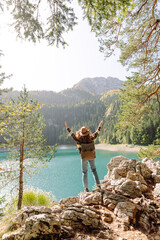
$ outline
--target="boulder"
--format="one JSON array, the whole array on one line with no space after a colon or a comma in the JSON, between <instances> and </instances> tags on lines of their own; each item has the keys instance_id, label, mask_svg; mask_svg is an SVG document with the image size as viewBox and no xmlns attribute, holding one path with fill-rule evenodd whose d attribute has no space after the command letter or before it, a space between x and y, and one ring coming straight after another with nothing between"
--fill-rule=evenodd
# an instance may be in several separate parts
<instances>
[{"instance_id":1,"label":"boulder","mask_svg":"<svg viewBox=\"0 0 160 240\"><path fill-rule=\"evenodd\" d=\"M80 206L72 208L70 208L65 211L60 215L62 225L70 226L74 229L78 229L80 230L85 229L85 227L92 229L101 227L100 226L100 218L99 214L98 214L92 210L84 207L81 204L81 208Z\"/></svg>"},{"instance_id":2,"label":"boulder","mask_svg":"<svg viewBox=\"0 0 160 240\"><path fill-rule=\"evenodd\" d=\"M140 197L142 193L139 187L138 186L137 182L127 179L120 185L121 186L115 187L115 189L123 194L131 197L132 198Z\"/></svg>"},{"instance_id":3,"label":"boulder","mask_svg":"<svg viewBox=\"0 0 160 240\"><path fill-rule=\"evenodd\" d=\"M32 216L38 215L41 214L51 214L52 211L51 208L43 206L32 206L30 207L25 207L23 212L17 215L17 218L16 216L15 221L19 223L21 225L23 225L25 223L26 219Z\"/></svg>"},{"instance_id":4,"label":"boulder","mask_svg":"<svg viewBox=\"0 0 160 240\"><path fill-rule=\"evenodd\" d=\"M61 230L60 226L60 222L58 217L56 216L51 215L47 214L38 214L40 215L35 215L30 217L26 219L24 231L25 238L26 240L39 237L41 235L50 235L52 234L53 236L59 234Z\"/></svg>"},{"instance_id":5,"label":"boulder","mask_svg":"<svg viewBox=\"0 0 160 240\"><path fill-rule=\"evenodd\" d=\"M137 212L137 208L135 204L130 202L119 202L116 206L114 210L114 214L120 218L122 218L124 223L125 224L129 225L131 223L135 224L136 223L136 219L135 217Z\"/></svg>"},{"instance_id":6,"label":"boulder","mask_svg":"<svg viewBox=\"0 0 160 240\"><path fill-rule=\"evenodd\" d=\"M110 163L108 164L110 169L109 173L106 175L105 179L107 183L106 185L106 189L108 189L112 191L115 190L115 191L130 197L133 198L139 197L148 190L148 184L147 182L151 179L153 179L152 175L152 171L149 169L147 165L135 159L128 159L124 158L120 156L111 159L111 166Z\"/></svg>"},{"instance_id":7,"label":"boulder","mask_svg":"<svg viewBox=\"0 0 160 240\"><path fill-rule=\"evenodd\" d=\"M110 178L111 175L113 170L119 166L122 161L129 160L129 159L123 156L115 156L117 157L113 157L110 161L107 166L108 170L107 178Z\"/></svg>"},{"instance_id":8,"label":"boulder","mask_svg":"<svg viewBox=\"0 0 160 240\"><path fill-rule=\"evenodd\" d=\"M41 236L43 236L52 235L53 237L59 235L61 230L59 218L50 214L39 214L27 218L24 225L20 230L19 232L8 234L4 234L2 238L2 240L28 240L40 237Z\"/></svg>"},{"instance_id":9,"label":"boulder","mask_svg":"<svg viewBox=\"0 0 160 240\"><path fill-rule=\"evenodd\" d=\"M62 199L61 199L59 203L62 204L69 204L67 205L72 204L79 203L79 197L68 197L70 198Z\"/></svg>"},{"instance_id":10,"label":"boulder","mask_svg":"<svg viewBox=\"0 0 160 240\"><path fill-rule=\"evenodd\" d=\"M152 178L153 178L155 183L160 183L160 161L156 161L152 159L146 158L145 157L142 161L142 163L146 164L148 168L152 171Z\"/></svg>"},{"instance_id":11,"label":"boulder","mask_svg":"<svg viewBox=\"0 0 160 240\"><path fill-rule=\"evenodd\" d=\"M101 191L90 191L92 192L81 193L80 195L79 202L84 205L93 205L91 204L97 205L101 205L102 203L102 195Z\"/></svg>"}]
</instances>

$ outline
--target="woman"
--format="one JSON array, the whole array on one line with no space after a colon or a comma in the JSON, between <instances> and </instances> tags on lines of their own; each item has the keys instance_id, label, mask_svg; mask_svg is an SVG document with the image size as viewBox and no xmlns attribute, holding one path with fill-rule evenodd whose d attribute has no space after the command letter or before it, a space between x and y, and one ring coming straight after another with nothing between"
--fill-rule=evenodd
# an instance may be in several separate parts
<instances>
[{"instance_id":1,"label":"woman","mask_svg":"<svg viewBox=\"0 0 160 240\"><path fill-rule=\"evenodd\" d=\"M92 134L90 130L87 126L84 126L77 131L76 134L76 135L71 131L66 121L65 124L66 128L71 136L76 142L81 155L82 174L82 175L84 190L85 192L89 192L88 185L88 173L87 175L88 169L88 162L89 162L94 178L95 182L97 187L100 188L100 183L96 168L95 163L95 156L96 158L95 151L95 146L94 141L98 135L100 131L103 121L101 121L96 132Z\"/></svg>"}]
</instances>

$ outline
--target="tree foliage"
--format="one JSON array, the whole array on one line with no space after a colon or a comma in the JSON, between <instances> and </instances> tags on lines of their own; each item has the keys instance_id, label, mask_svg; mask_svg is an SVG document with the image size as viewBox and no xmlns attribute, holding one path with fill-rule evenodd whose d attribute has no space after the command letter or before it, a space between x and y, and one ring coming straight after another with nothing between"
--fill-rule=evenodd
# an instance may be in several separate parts
<instances>
[{"instance_id":1,"label":"tree foliage","mask_svg":"<svg viewBox=\"0 0 160 240\"><path fill-rule=\"evenodd\" d=\"M148 145L150 146L146 149L143 149L141 148L138 154L138 156L142 159L146 157L149 158L160 160L160 147L158 146L152 145Z\"/></svg>"},{"instance_id":2,"label":"tree foliage","mask_svg":"<svg viewBox=\"0 0 160 240\"><path fill-rule=\"evenodd\" d=\"M88 20L92 30L96 33L100 43L100 50L104 52L106 56L110 56L116 47L120 48L121 52L120 60L122 64L133 70L133 73L124 84L124 88L121 92L121 98L122 106L120 110L119 125L120 131L116 134L113 127L114 135L111 142L124 141L145 144L152 142L156 144L159 142L159 137L155 139L151 136L149 128L156 131L157 123L153 124L154 120L150 114L157 114L156 120L159 119L160 107L160 81L159 77L160 69L160 59L159 55L160 45L160 33L159 4L157 0L115 0L111 1L107 0L102 1L92 0L78 0L80 5L83 9L84 15ZM50 45L55 43L65 45L66 43L63 37L65 32L72 29L76 22L76 17L71 6L71 1L67 0L63 1L59 0L48 0L44 2L41 0L37 1L29 0L22 1L22 0L15 1L11 0L3 1L4 6L6 3L13 18L13 25L19 37L34 41L42 39L46 39ZM146 133L143 126L144 121L150 121L150 127L146 127ZM124 132L125 127L125 140L122 136ZM58 131L56 129L54 135L56 136ZM44 6L47 6L44 12Z\"/></svg>"},{"instance_id":3,"label":"tree foliage","mask_svg":"<svg viewBox=\"0 0 160 240\"><path fill-rule=\"evenodd\" d=\"M77 18L75 14L74 10L72 6L72 0L35 0L20 0L16 1L12 0L3 0L0 6L3 10L7 8L11 15L13 19L12 24L17 32L17 36L21 38L30 40L34 42L44 39L48 41L49 44L58 44L66 45L66 42L64 38L64 34L70 30L75 26L77 22ZM84 12L85 17L87 17L92 28L96 32L103 28L103 25L108 24L108 21L114 22L116 21L120 22L124 17L128 11L129 8L133 6L133 0L115 0L111 1L107 0L103 1L91 0L78 0L79 3Z\"/></svg>"},{"instance_id":4,"label":"tree foliage","mask_svg":"<svg viewBox=\"0 0 160 240\"><path fill-rule=\"evenodd\" d=\"M91 0L77 0L79 1L84 13L84 17L86 17L87 18L93 32L95 32L97 37L98 37L100 44L100 50L104 52L105 52L106 56L110 56L118 45L118 39L122 24L123 21L125 17L130 9L133 9L134 5L134 1L132 0L115 0L111 1L107 0L103 1Z\"/></svg>"},{"instance_id":5,"label":"tree foliage","mask_svg":"<svg viewBox=\"0 0 160 240\"><path fill-rule=\"evenodd\" d=\"M45 0L47 1L39 0L35 1L33 0L20 0L16 1L12 0L3 0L3 9L7 5L7 9L11 14L13 18L12 25L15 29L19 38L30 40L34 42L45 39L51 45L55 43L57 45L62 44L63 46L67 45L63 35L70 30L71 30L76 23L76 17L72 7L71 6L71 0Z\"/></svg>"},{"instance_id":6,"label":"tree foliage","mask_svg":"<svg viewBox=\"0 0 160 240\"><path fill-rule=\"evenodd\" d=\"M152 144L159 144L160 134L160 130L159 126L160 122L160 117L157 113L157 104L155 104L155 109L154 107L148 116L148 114L140 120L138 127L127 124L127 128L122 131L117 130L118 113L121 111L120 107L119 94L119 90L106 92L103 96L96 96L91 100L83 100L78 103L74 102L74 98L72 98L72 103L68 104L63 101L63 104L51 105L49 102L42 107L41 111L45 117L46 127L44 130L45 135L49 144L74 144L74 141L68 135L65 128L64 124L64 120L66 120L73 131L76 132L81 126L85 125L89 126L92 132L95 131L98 124L102 118L104 122L101 133L97 139L97 143L103 143L118 144L116 143L145 145ZM42 100L40 96L42 102L46 102L45 98L49 99L48 98L46 93Z\"/></svg>"},{"instance_id":7,"label":"tree foliage","mask_svg":"<svg viewBox=\"0 0 160 240\"><path fill-rule=\"evenodd\" d=\"M1 97L2 93L10 91L12 89L2 88L2 86L4 82L4 80L8 79L12 76L10 75L7 76L6 73L5 74L2 70L0 73L0 95ZM3 55L3 54L1 50L0 51L0 59ZM2 102L0 98L0 107L2 104ZM2 67L0 64L0 69L1 71Z\"/></svg>"},{"instance_id":8,"label":"tree foliage","mask_svg":"<svg viewBox=\"0 0 160 240\"><path fill-rule=\"evenodd\" d=\"M46 167L46 162L50 160L54 157L55 147L50 147L46 145L46 141L43 136L42 132L45 126L43 116L39 111L40 107L37 101L29 100L28 93L25 87L16 101L12 99L4 105L7 109L7 113L6 111L4 121L0 123L3 133L4 142L3 147L9 151L9 158L11 161L7 161L4 163L0 172L1 180L1 187L4 187L12 182L12 187L13 189L19 180L18 195L18 207L20 210L22 203L24 174L28 174L31 175L37 172L40 167Z\"/></svg>"},{"instance_id":9,"label":"tree foliage","mask_svg":"<svg viewBox=\"0 0 160 240\"><path fill-rule=\"evenodd\" d=\"M159 75L160 69L159 65L160 59L159 55L160 45L160 29L159 8L157 0L145 0L141 1L135 0L133 4L131 1L127 2L128 8L125 4L125 11L120 20L117 14L111 16L110 18L106 18L103 13L98 12L101 16L101 22L95 17L95 23L90 22L93 27L92 30L96 32L100 42L100 49L108 55L112 53L115 47L119 47L121 51L120 61L123 65L127 65L134 72L131 78L130 77L125 85L126 90L122 91L122 97L126 98L130 95L130 102L133 114L132 116L141 117L141 114L135 114L135 112L143 113L146 110L145 103L150 101L155 102L151 99L156 99L159 105L159 113L160 111L160 82ZM89 14L86 9L86 17ZM128 114L125 119L128 120ZM126 115L129 108L127 108Z\"/></svg>"},{"instance_id":10,"label":"tree foliage","mask_svg":"<svg viewBox=\"0 0 160 240\"><path fill-rule=\"evenodd\" d=\"M128 113L131 107L133 112L132 116L135 115L135 119L134 117L133 120L137 120L147 112L150 112L156 101L158 102L157 114L160 114L160 77L159 79L160 68L159 64L160 60L159 52L160 48L160 24L158 4L156 0L152 1L147 0L142 2L136 1L136 6L133 12L129 14L126 18L125 23L125 27L122 33L124 38L121 42L121 56L120 60L124 65L128 64L129 68L135 69L135 71L130 79L126 83L125 87L126 91L122 91L121 97L122 101L130 94L131 97L129 101L126 105L126 109L123 114L126 114L126 118L128 118Z\"/></svg>"},{"instance_id":11,"label":"tree foliage","mask_svg":"<svg viewBox=\"0 0 160 240\"><path fill-rule=\"evenodd\" d=\"M122 101L121 113L119 119L119 126L122 132L126 131L130 131L132 124L132 129L136 128L136 126L141 128L141 120L151 113L156 110L158 115L160 115L160 57L159 53L160 49L160 20L159 16L160 12L159 4L157 0L141 0L143 1L135 0L134 2L130 1L125 6L124 10L120 11L120 17L119 14L119 10L112 11L109 18L100 10L99 5L103 5L104 1L86 1L85 7L84 14L88 19L93 31L94 31L99 39L101 51L105 52L106 56L110 56L114 51L117 46L121 51L120 61L124 66L128 66L128 69L132 69L133 73L124 84L124 88L121 92L121 103ZM149 142L149 136L144 135L142 142Z\"/></svg>"}]
</instances>

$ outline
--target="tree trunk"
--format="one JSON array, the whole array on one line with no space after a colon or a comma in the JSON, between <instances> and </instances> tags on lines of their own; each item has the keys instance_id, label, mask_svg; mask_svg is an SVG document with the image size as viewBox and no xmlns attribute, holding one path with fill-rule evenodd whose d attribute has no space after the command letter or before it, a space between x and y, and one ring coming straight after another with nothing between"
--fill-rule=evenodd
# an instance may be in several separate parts
<instances>
[{"instance_id":1,"label":"tree trunk","mask_svg":"<svg viewBox=\"0 0 160 240\"><path fill-rule=\"evenodd\" d=\"M23 133L22 140L20 146L20 168L19 183L19 189L18 204L18 209L21 209L22 205L23 191L23 169L24 153L24 130L25 126L24 125L24 121L23 123Z\"/></svg>"}]
</instances>

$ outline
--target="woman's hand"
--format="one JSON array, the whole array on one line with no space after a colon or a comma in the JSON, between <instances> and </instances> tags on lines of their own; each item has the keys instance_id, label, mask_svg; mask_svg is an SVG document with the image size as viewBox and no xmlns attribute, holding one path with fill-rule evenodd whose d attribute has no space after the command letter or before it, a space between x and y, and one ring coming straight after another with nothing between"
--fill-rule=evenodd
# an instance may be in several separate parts
<instances>
[{"instance_id":1,"label":"woman's hand","mask_svg":"<svg viewBox=\"0 0 160 240\"><path fill-rule=\"evenodd\" d=\"M102 127L103 123L103 119L99 124L99 127Z\"/></svg>"},{"instance_id":2,"label":"woman's hand","mask_svg":"<svg viewBox=\"0 0 160 240\"><path fill-rule=\"evenodd\" d=\"M65 124L66 128L70 128L69 127L66 121L65 120Z\"/></svg>"}]
</instances>

